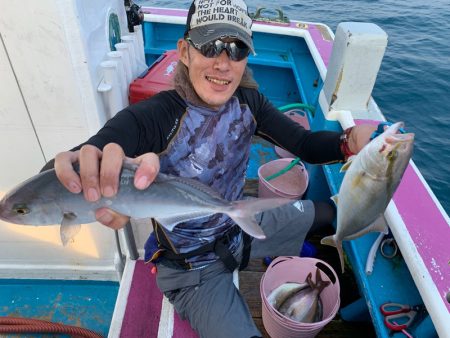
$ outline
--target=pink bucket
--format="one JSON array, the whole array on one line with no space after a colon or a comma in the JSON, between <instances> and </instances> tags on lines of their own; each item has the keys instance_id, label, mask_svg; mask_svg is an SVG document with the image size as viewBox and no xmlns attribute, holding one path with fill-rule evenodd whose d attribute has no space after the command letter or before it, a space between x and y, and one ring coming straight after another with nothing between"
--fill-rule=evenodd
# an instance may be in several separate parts
<instances>
[{"instance_id":1,"label":"pink bucket","mask_svg":"<svg viewBox=\"0 0 450 338\"><path fill-rule=\"evenodd\" d=\"M309 180L307 171L303 163L299 162L284 174L270 180L266 180L266 178L274 174L287 167L295 159L291 158L283 158L266 163L258 169L259 184L258 185L258 197L281 197L293 199L300 199L307 189Z\"/></svg>"},{"instance_id":2,"label":"pink bucket","mask_svg":"<svg viewBox=\"0 0 450 338\"><path fill-rule=\"evenodd\" d=\"M269 335L273 338L311 338L316 336L323 328L327 324L335 317L340 305L340 286L338 278L332 267L325 262L314 258L284 256L280 256L273 260L262 277L260 285L260 290L262 301L262 317L264 326ZM321 322L307 323L303 323L292 320L284 316L270 305L267 298L273 290L282 284L288 282L294 282L303 283L310 272L314 276L318 267L323 280L332 282L324 288L320 295L323 307L323 318ZM327 274L332 274L335 278L330 278Z\"/></svg>"},{"instance_id":3,"label":"pink bucket","mask_svg":"<svg viewBox=\"0 0 450 338\"><path fill-rule=\"evenodd\" d=\"M295 122L301 125L306 129L309 130L310 128L309 122L306 113L302 110L297 109L293 109L286 112L283 114L285 115ZM296 157L296 156L280 147L276 146L274 148L276 154L282 158L289 158Z\"/></svg>"}]
</instances>

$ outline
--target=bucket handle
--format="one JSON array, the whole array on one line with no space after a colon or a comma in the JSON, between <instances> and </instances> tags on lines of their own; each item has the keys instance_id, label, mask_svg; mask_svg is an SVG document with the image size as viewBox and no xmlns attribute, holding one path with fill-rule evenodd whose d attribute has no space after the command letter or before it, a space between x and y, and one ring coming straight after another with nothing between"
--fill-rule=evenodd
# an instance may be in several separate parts
<instances>
[{"instance_id":1,"label":"bucket handle","mask_svg":"<svg viewBox=\"0 0 450 338\"><path fill-rule=\"evenodd\" d=\"M284 174L290 170L298 163L299 163L300 159L299 156L292 161L286 167L275 173L264 178L267 181L269 181L280 176Z\"/></svg>"},{"instance_id":2,"label":"bucket handle","mask_svg":"<svg viewBox=\"0 0 450 338\"><path fill-rule=\"evenodd\" d=\"M268 185L269 185L272 190L279 194L285 194L272 184L268 181L284 174L296 166L301 170L302 174L306 176L306 180L308 180L308 173L304 165L300 160L301 159L297 157L297 158L291 161L289 165L277 172L264 178L262 177L266 183Z\"/></svg>"},{"instance_id":3,"label":"bucket handle","mask_svg":"<svg viewBox=\"0 0 450 338\"><path fill-rule=\"evenodd\" d=\"M291 161L288 165L279 171L274 174L273 174L263 178L267 181L273 180L273 179L286 173L293 168L299 161L300 163L300 157L296 157L295 159Z\"/></svg>"},{"instance_id":4,"label":"bucket handle","mask_svg":"<svg viewBox=\"0 0 450 338\"><path fill-rule=\"evenodd\" d=\"M315 266L329 278L332 283L332 284L336 284L340 285L336 274L330 265L324 261L313 258L301 258L304 259L311 259L316 261ZM276 265L282 262L293 259L300 259L300 257L296 256L277 256L269 265L266 271L268 271L274 267Z\"/></svg>"},{"instance_id":5,"label":"bucket handle","mask_svg":"<svg viewBox=\"0 0 450 338\"><path fill-rule=\"evenodd\" d=\"M272 268L276 265L280 263L295 258L292 256L278 256L271 262L267 268L267 270L271 269Z\"/></svg>"}]
</instances>

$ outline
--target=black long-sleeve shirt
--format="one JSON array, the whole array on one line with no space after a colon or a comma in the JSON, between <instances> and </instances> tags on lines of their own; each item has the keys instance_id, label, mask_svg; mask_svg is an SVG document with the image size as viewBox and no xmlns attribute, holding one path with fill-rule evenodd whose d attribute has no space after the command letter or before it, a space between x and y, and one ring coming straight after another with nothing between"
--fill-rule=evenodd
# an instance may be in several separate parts
<instances>
[{"instance_id":1,"label":"black long-sleeve shirt","mask_svg":"<svg viewBox=\"0 0 450 338\"><path fill-rule=\"evenodd\" d=\"M130 106L121 111L104 125L101 130L84 144L91 144L101 149L107 144L113 142L122 146L126 155L130 157L138 156L147 152L161 153L166 149L180 127L183 116L186 112L187 105L184 99L174 90L158 93L153 97ZM340 133L329 131L312 132L301 127L279 112L269 101L265 96L255 89L239 87L235 94L241 104L248 105L256 122L256 134L302 158L306 162L317 164L329 163L343 160L343 156L340 150L339 139ZM79 149L81 145L73 149Z\"/></svg>"}]
</instances>

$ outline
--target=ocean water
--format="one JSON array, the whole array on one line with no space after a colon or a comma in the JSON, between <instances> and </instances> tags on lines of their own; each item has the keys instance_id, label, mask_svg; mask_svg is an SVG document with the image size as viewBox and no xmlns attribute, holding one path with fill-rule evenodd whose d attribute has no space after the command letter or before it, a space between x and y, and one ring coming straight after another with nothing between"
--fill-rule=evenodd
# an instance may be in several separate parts
<instances>
[{"instance_id":1,"label":"ocean water","mask_svg":"<svg viewBox=\"0 0 450 338\"><path fill-rule=\"evenodd\" d=\"M450 24L450 0L425 1L421 0L322 0L306 1L280 0L276 2L268 0L248 0L249 11L254 13L257 7L264 7L268 9L282 9L289 18L302 21L319 22L326 24L334 31L340 22L349 21L369 22L377 24L388 34L388 45L373 92L373 97L388 121L404 121L406 129L416 134L415 148L413 156L414 161L446 212L450 214ZM166 1L154 0L134 1L139 4L159 7L188 8L191 1L179 0Z\"/></svg>"}]
</instances>

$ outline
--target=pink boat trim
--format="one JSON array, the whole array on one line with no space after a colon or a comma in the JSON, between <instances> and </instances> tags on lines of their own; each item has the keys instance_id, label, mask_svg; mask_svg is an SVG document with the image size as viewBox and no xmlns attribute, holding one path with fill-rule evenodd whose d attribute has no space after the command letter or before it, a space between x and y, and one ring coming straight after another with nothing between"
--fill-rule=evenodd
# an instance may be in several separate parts
<instances>
[{"instance_id":1,"label":"pink boat trim","mask_svg":"<svg viewBox=\"0 0 450 338\"><path fill-rule=\"evenodd\" d=\"M450 312L450 305L446 299L446 295L450 290L450 270L448 265L450 257L450 247L447 240L450 239L450 226L438 206L433 199L429 191L412 165L409 164L399 185L393 197L397 209L423 262L439 292L439 295L447 308ZM355 124L365 123L378 124L380 121L366 120L356 120Z\"/></svg>"},{"instance_id":2,"label":"pink boat trim","mask_svg":"<svg viewBox=\"0 0 450 338\"><path fill-rule=\"evenodd\" d=\"M135 266L130 289L120 334L120 338L151 337L157 337L161 315L163 295L156 285L156 275L151 273L152 264L146 264L141 260L137 260ZM173 319L174 325L172 338L198 338L198 336L190 326L188 322L181 319L175 311Z\"/></svg>"},{"instance_id":3,"label":"pink boat trim","mask_svg":"<svg viewBox=\"0 0 450 338\"><path fill-rule=\"evenodd\" d=\"M416 172L410 164L406 170L401 183L397 189L393 199L397 208L420 255L430 275L438 290L443 302L450 312L450 305L446 299L446 295L449 291L450 279L450 270L448 264L450 257L450 247L448 241L450 238L450 227L449 225Z\"/></svg>"},{"instance_id":4,"label":"pink boat trim","mask_svg":"<svg viewBox=\"0 0 450 338\"><path fill-rule=\"evenodd\" d=\"M321 57L326 67L328 67L329 61L331 55L332 47L332 41L325 40L323 37L322 32L318 29L316 25L308 25L308 30Z\"/></svg>"}]
</instances>

